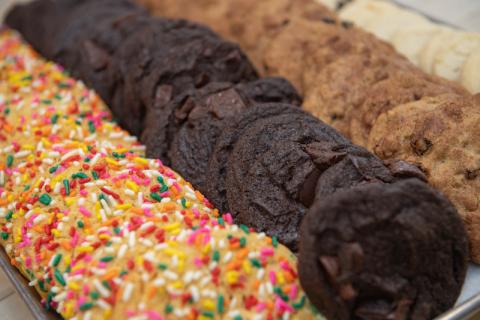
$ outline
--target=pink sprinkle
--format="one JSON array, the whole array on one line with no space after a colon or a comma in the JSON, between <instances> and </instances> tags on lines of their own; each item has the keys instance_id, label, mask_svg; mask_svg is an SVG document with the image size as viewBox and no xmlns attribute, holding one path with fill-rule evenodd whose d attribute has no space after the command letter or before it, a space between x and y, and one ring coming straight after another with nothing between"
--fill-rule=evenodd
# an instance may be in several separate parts
<instances>
[{"instance_id":1,"label":"pink sprinkle","mask_svg":"<svg viewBox=\"0 0 480 320\"><path fill-rule=\"evenodd\" d=\"M35 262L38 263L42 261L42 259L40 255L41 254L36 254L35 257Z\"/></svg>"},{"instance_id":2,"label":"pink sprinkle","mask_svg":"<svg viewBox=\"0 0 480 320\"><path fill-rule=\"evenodd\" d=\"M83 260L86 262L91 262L93 258L92 257L91 255L86 255Z\"/></svg>"},{"instance_id":3,"label":"pink sprinkle","mask_svg":"<svg viewBox=\"0 0 480 320\"><path fill-rule=\"evenodd\" d=\"M102 269L106 268L107 264L104 262L99 262L98 264L98 268Z\"/></svg>"},{"instance_id":4,"label":"pink sprinkle","mask_svg":"<svg viewBox=\"0 0 480 320\"><path fill-rule=\"evenodd\" d=\"M70 289L67 293L67 299L70 300L74 299L75 295L75 293L71 290Z\"/></svg>"},{"instance_id":5,"label":"pink sprinkle","mask_svg":"<svg viewBox=\"0 0 480 320\"><path fill-rule=\"evenodd\" d=\"M255 309L257 312L261 312L267 308L267 304L265 303L258 303L255 308Z\"/></svg>"},{"instance_id":6,"label":"pink sprinkle","mask_svg":"<svg viewBox=\"0 0 480 320\"><path fill-rule=\"evenodd\" d=\"M173 185L177 190L178 192L182 192L182 189L179 184L175 181L173 184Z\"/></svg>"},{"instance_id":7,"label":"pink sprinkle","mask_svg":"<svg viewBox=\"0 0 480 320\"><path fill-rule=\"evenodd\" d=\"M203 266L203 262L202 259L196 258L194 258L194 263L196 267L201 267Z\"/></svg>"},{"instance_id":8,"label":"pink sprinkle","mask_svg":"<svg viewBox=\"0 0 480 320\"><path fill-rule=\"evenodd\" d=\"M84 295L88 295L90 291L90 289L88 285L87 284L83 285L82 290L82 291Z\"/></svg>"},{"instance_id":9,"label":"pink sprinkle","mask_svg":"<svg viewBox=\"0 0 480 320\"><path fill-rule=\"evenodd\" d=\"M78 243L79 237L77 231L72 238L70 242L73 247L75 247Z\"/></svg>"},{"instance_id":10,"label":"pink sprinkle","mask_svg":"<svg viewBox=\"0 0 480 320\"><path fill-rule=\"evenodd\" d=\"M224 220L229 224L233 224L233 219L230 213L225 213L223 216Z\"/></svg>"},{"instance_id":11,"label":"pink sprinkle","mask_svg":"<svg viewBox=\"0 0 480 320\"><path fill-rule=\"evenodd\" d=\"M144 208L143 211L144 211L144 215L148 217L153 217L154 215L151 211L150 209L146 208Z\"/></svg>"},{"instance_id":12,"label":"pink sprinkle","mask_svg":"<svg viewBox=\"0 0 480 320\"><path fill-rule=\"evenodd\" d=\"M262 257L266 257L275 255L274 254L274 252L273 248L262 248L260 253Z\"/></svg>"},{"instance_id":13,"label":"pink sprinkle","mask_svg":"<svg viewBox=\"0 0 480 320\"><path fill-rule=\"evenodd\" d=\"M80 306L84 304L86 301L87 303L87 298L86 300L85 296L80 296L77 300L77 305Z\"/></svg>"},{"instance_id":14,"label":"pink sprinkle","mask_svg":"<svg viewBox=\"0 0 480 320\"><path fill-rule=\"evenodd\" d=\"M286 311L291 313L294 311L293 307L292 307L281 299L280 297L276 297L275 305L275 309L279 310L283 312Z\"/></svg>"},{"instance_id":15,"label":"pink sprinkle","mask_svg":"<svg viewBox=\"0 0 480 320\"><path fill-rule=\"evenodd\" d=\"M86 189L82 189L81 191L80 189L80 193L79 191L80 195L81 195L85 197L86 196L88 196L88 193Z\"/></svg>"},{"instance_id":16,"label":"pink sprinkle","mask_svg":"<svg viewBox=\"0 0 480 320\"><path fill-rule=\"evenodd\" d=\"M27 256L29 257L26 257L26 259L25 263L27 267L27 268L31 268L32 264L32 260L31 257Z\"/></svg>"},{"instance_id":17,"label":"pink sprinkle","mask_svg":"<svg viewBox=\"0 0 480 320\"><path fill-rule=\"evenodd\" d=\"M128 179L128 174L126 173L119 175L112 178L113 183L114 182L126 179L127 177Z\"/></svg>"},{"instance_id":18,"label":"pink sprinkle","mask_svg":"<svg viewBox=\"0 0 480 320\"><path fill-rule=\"evenodd\" d=\"M168 197L170 196L170 192L168 191L166 191L162 193L159 195L163 198Z\"/></svg>"},{"instance_id":19,"label":"pink sprinkle","mask_svg":"<svg viewBox=\"0 0 480 320\"><path fill-rule=\"evenodd\" d=\"M270 282L274 285L276 285L276 276L275 272L271 271L269 272L269 276Z\"/></svg>"},{"instance_id":20,"label":"pink sprinkle","mask_svg":"<svg viewBox=\"0 0 480 320\"><path fill-rule=\"evenodd\" d=\"M82 275L84 274L86 270L85 268L80 268L82 269L78 269L72 272L73 275Z\"/></svg>"},{"instance_id":21,"label":"pink sprinkle","mask_svg":"<svg viewBox=\"0 0 480 320\"><path fill-rule=\"evenodd\" d=\"M295 284L294 283L291 287L289 294L289 298L292 300L295 299L298 293L298 286Z\"/></svg>"},{"instance_id":22,"label":"pink sprinkle","mask_svg":"<svg viewBox=\"0 0 480 320\"><path fill-rule=\"evenodd\" d=\"M200 216L200 211L196 208L192 208L192 211L195 217L195 218L199 218Z\"/></svg>"},{"instance_id":23,"label":"pink sprinkle","mask_svg":"<svg viewBox=\"0 0 480 320\"><path fill-rule=\"evenodd\" d=\"M91 217L92 215L90 211L89 211L84 207L83 206L79 207L79 209L80 213L86 217Z\"/></svg>"},{"instance_id":24,"label":"pink sprinkle","mask_svg":"<svg viewBox=\"0 0 480 320\"><path fill-rule=\"evenodd\" d=\"M146 314L147 315L149 319L154 320L164 320L164 319L158 312L151 310L152 311L147 311Z\"/></svg>"},{"instance_id":25,"label":"pink sprinkle","mask_svg":"<svg viewBox=\"0 0 480 320\"><path fill-rule=\"evenodd\" d=\"M134 317L136 315L136 311L132 310L126 310L127 317Z\"/></svg>"}]
</instances>

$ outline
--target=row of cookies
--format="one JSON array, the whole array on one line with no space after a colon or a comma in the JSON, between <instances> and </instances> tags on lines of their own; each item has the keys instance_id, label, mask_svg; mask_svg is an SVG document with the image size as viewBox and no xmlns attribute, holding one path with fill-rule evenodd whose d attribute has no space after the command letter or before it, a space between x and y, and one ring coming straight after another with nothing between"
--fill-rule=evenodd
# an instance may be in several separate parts
<instances>
[{"instance_id":1,"label":"row of cookies","mask_svg":"<svg viewBox=\"0 0 480 320\"><path fill-rule=\"evenodd\" d=\"M479 159L476 140L479 130L475 121L479 116L478 105L480 101L458 84L424 72L416 67L387 43L347 22L342 21L332 11L313 0L268 0L264 1L244 0L202 1L138 0L152 11L164 16L183 18L204 22L223 35L238 42L251 58L261 74L271 76L282 76L290 80L304 98L303 108L337 129L356 143L367 147L382 159L400 159L417 164L424 172L431 183L445 193L460 211L469 232L473 260L480 262L480 202L477 195L480 189L480 181L477 177Z\"/></svg>"},{"instance_id":2,"label":"row of cookies","mask_svg":"<svg viewBox=\"0 0 480 320\"><path fill-rule=\"evenodd\" d=\"M39 1L14 9L6 22L17 29L42 52L49 54L51 48L63 48L53 55L75 74L103 92L118 120L131 131L140 129L142 140L147 143L147 153L155 153L199 187L221 209L231 211L234 221L267 233L296 251L300 239L299 270L301 282L311 301L329 318L367 317L373 313L387 318L395 314L402 319L420 319L432 317L452 306L461 287L466 264L466 236L455 210L446 199L423 182L425 177L416 167L401 161L386 164L362 148L354 145L332 128L290 103L299 102L299 96L286 80L269 78L250 81L256 74L237 70L253 70L242 52L232 53L233 47L202 27L185 21L151 18L127 1L93 0L80 3ZM213 72L222 68L236 76L240 84L218 83ZM222 48L212 56L212 41ZM431 290L440 283L449 291ZM43 38L34 31L47 30L48 36ZM184 61L202 62L196 69ZM306 221L300 233L299 228L302 220ZM255 302L245 295L243 301ZM433 247L445 253L440 256Z\"/></svg>"},{"instance_id":3,"label":"row of cookies","mask_svg":"<svg viewBox=\"0 0 480 320\"><path fill-rule=\"evenodd\" d=\"M97 95L65 74L61 67L44 61L13 32L5 30L0 33L0 85L1 137L0 144L1 208L0 212L1 244L15 265L39 292L47 309L55 310L66 319L218 319L224 317L235 319L263 319L284 318L305 319L322 318L311 306L300 286L297 274L295 256L276 240L243 225L234 225L230 215L221 216L203 196L177 174L159 161L142 157L145 148L111 121L109 112Z\"/></svg>"},{"instance_id":4,"label":"row of cookies","mask_svg":"<svg viewBox=\"0 0 480 320\"><path fill-rule=\"evenodd\" d=\"M412 62L426 72L440 76L460 83L472 93L480 93L480 78L476 71L480 64L480 34L456 29L448 26L433 22L420 14L406 8L401 7L390 1L378 0L356 0L343 4L325 0L330 6L336 8L341 18L352 22L375 35L381 39L390 43L401 53L405 55Z\"/></svg>"}]
</instances>

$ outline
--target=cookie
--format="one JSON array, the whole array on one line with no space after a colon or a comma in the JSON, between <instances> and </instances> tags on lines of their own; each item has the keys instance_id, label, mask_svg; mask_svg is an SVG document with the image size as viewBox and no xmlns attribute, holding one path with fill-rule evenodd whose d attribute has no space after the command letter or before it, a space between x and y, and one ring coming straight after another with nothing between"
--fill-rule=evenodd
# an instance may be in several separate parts
<instances>
[{"instance_id":1,"label":"cookie","mask_svg":"<svg viewBox=\"0 0 480 320\"><path fill-rule=\"evenodd\" d=\"M222 212L228 212L229 208L226 200L227 192L225 183L228 160L233 149L237 141L244 133L249 131L253 123L257 120L277 115L303 114L297 107L286 104L267 104L265 105L257 106L249 109L240 116L231 120L228 126L224 128L216 143L209 161L208 168L206 174L207 178L206 190L205 194L214 205Z\"/></svg>"},{"instance_id":2,"label":"cookie","mask_svg":"<svg viewBox=\"0 0 480 320\"><path fill-rule=\"evenodd\" d=\"M436 75L455 81L460 81L462 68L468 57L476 48L480 46L480 37L477 33L457 32L450 37L446 38L437 52L434 58L432 72Z\"/></svg>"},{"instance_id":3,"label":"cookie","mask_svg":"<svg viewBox=\"0 0 480 320\"><path fill-rule=\"evenodd\" d=\"M178 99L181 103L173 108L175 113L174 128L170 130L174 134L162 144L168 149L168 160L172 167L185 177L197 188L201 191L205 191L206 172L209 160L216 142L224 127L229 125L230 120L238 116L248 108L261 103L289 103L298 105L301 100L293 87L285 80L277 78L267 78L235 86L231 85L212 84L192 94ZM151 153L147 144L147 154Z\"/></svg>"},{"instance_id":4,"label":"cookie","mask_svg":"<svg viewBox=\"0 0 480 320\"><path fill-rule=\"evenodd\" d=\"M432 73L434 64L435 57L438 52L443 46L446 41L450 38L455 36L455 32L449 29L447 29L435 34L431 38L420 51L419 60L419 64L421 69L427 73Z\"/></svg>"},{"instance_id":5,"label":"cookie","mask_svg":"<svg viewBox=\"0 0 480 320\"><path fill-rule=\"evenodd\" d=\"M409 179L392 184L374 183L338 192L313 205L302 222L299 262L299 274L302 285L313 302L328 319L378 319L430 319L451 308L461 290L468 264L468 244L463 226L454 207L442 195L416 179Z\"/></svg>"},{"instance_id":6,"label":"cookie","mask_svg":"<svg viewBox=\"0 0 480 320\"><path fill-rule=\"evenodd\" d=\"M414 64L420 68L420 55L422 48L426 46L427 42L437 34L445 29L446 27L439 26L432 23L433 24L428 25L424 25L416 26L418 25L407 26L398 30L392 37L391 40L396 50L404 55Z\"/></svg>"},{"instance_id":7,"label":"cookie","mask_svg":"<svg viewBox=\"0 0 480 320\"><path fill-rule=\"evenodd\" d=\"M480 93L480 78L477 74L478 67L480 64L480 46L473 50L470 54L466 60L462 68L461 73L460 79L462 84L466 88L472 93Z\"/></svg>"},{"instance_id":8,"label":"cookie","mask_svg":"<svg viewBox=\"0 0 480 320\"><path fill-rule=\"evenodd\" d=\"M124 93L117 89L118 98L114 102L112 107L114 112L118 109L118 118L124 121L123 125L134 133L140 133L147 106L151 108L160 108L162 104L169 101L183 91L204 86L210 82L222 81L235 83L257 79L256 72L240 49L235 45L220 39L208 29L183 21L179 21L178 25L162 30L162 20L150 27L140 30L129 38L115 54L118 77L124 80ZM167 94L165 87L170 87Z\"/></svg>"},{"instance_id":9,"label":"cookie","mask_svg":"<svg viewBox=\"0 0 480 320\"><path fill-rule=\"evenodd\" d=\"M252 123L249 129L237 141L229 157L226 173L227 200L233 217L237 221L251 226L272 236L276 236L280 242L296 252L298 241L298 229L306 209L312 202L314 197L315 181L322 172L315 163L317 154L309 152L315 144L344 145L350 145L348 141L333 129L307 113L300 113L265 117ZM325 156L320 152L319 157Z\"/></svg>"},{"instance_id":10,"label":"cookie","mask_svg":"<svg viewBox=\"0 0 480 320\"><path fill-rule=\"evenodd\" d=\"M477 190L480 188L479 169L480 158L477 152L478 142L473 137L479 134L480 127L477 120L480 116L478 108L480 102L478 97L466 97L457 95L448 94L424 99L397 107L387 112L379 117L372 129L369 142L369 149L373 150L382 159L401 159L419 165L425 173L430 183L444 193L456 206L466 225L471 246L471 255L474 262L480 258L480 239L478 231L480 224L479 202Z\"/></svg>"}]
</instances>

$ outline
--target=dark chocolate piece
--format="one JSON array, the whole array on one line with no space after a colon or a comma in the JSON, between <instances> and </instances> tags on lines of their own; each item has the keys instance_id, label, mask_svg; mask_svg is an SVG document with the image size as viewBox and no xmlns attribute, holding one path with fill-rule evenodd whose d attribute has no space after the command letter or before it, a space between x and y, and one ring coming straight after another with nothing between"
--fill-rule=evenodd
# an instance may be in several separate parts
<instances>
[{"instance_id":1,"label":"dark chocolate piece","mask_svg":"<svg viewBox=\"0 0 480 320\"><path fill-rule=\"evenodd\" d=\"M311 300L328 319L409 319L416 320L431 319L451 307L460 293L467 267L468 249L466 234L461 220L452 204L439 193L417 179L408 179L391 184L373 183L339 191L314 203L302 223L300 245L299 272L302 285Z\"/></svg>"}]
</instances>

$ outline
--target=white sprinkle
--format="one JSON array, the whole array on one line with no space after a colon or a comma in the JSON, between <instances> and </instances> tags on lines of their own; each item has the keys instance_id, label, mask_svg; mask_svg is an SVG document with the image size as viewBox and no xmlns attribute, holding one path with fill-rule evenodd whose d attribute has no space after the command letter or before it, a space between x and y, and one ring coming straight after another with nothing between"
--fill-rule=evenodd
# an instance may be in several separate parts
<instances>
[{"instance_id":1,"label":"white sprinkle","mask_svg":"<svg viewBox=\"0 0 480 320\"><path fill-rule=\"evenodd\" d=\"M54 187L53 193L54 192L55 194L59 194L61 191L62 186L60 182L57 182Z\"/></svg>"},{"instance_id":2,"label":"white sprinkle","mask_svg":"<svg viewBox=\"0 0 480 320\"><path fill-rule=\"evenodd\" d=\"M200 296L198 288L196 286L192 286L190 290L192 297L193 301L196 302L199 300Z\"/></svg>"},{"instance_id":3,"label":"white sprinkle","mask_svg":"<svg viewBox=\"0 0 480 320\"><path fill-rule=\"evenodd\" d=\"M233 256L233 253L230 251L228 251L225 255L223 259L224 262L226 262L230 261Z\"/></svg>"},{"instance_id":4,"label":"white sprinkle","mask_svg":"<svg viewBox=\"0 0 480 320\"><path fill-rule=\"evenodd\" d=\"M134 248L136 240L135 233L134 231L130 233L128 243L130 248Z\"/></svg>"},{"instance_id":5,"label":"white sprinkle","mask_svg":"<svg viewBox=\"0 0 480 320\"><path fill-rule=\"evenodd\" d=\"M29 155L30 153L31 155L31 151L29 150L23 150L21 151L20 151L16 153L15 152L14 158L23 158Z\"/></svg>"},{"instance_id":6,"label":"white sprinkle","mask_svg":"<svg viewBox=\"0 0 480 320\"><path fill-rule=\"evenodd\" d=\"M126 302L130 299L133 289L133 284L129 283L127 283L123 292L122 300L125 302Z\"/></svg>"},{"instance_id":7,"label":"white sprinkle","mask_svg":"<svg viewBox=\"0 0 480 320\"><path fill-rule=\"evenodd\" d=\"M41 221L42 221L46 218L45 215L40 215L38 216L33 220L33 224L37 224Z\"/></svg>"},{"instance_id":8,"label":"white sprinkle","mask_svg":"<svg viewBox=\"0 0 480 320\"><path fill-rule=\"evenodd\" d=\"M127 246L126 244L122 244L120 248L119 247L118 256L119 258L123 258L124 257L127 250Z\"/></svg>"},{"instance_id":9,"label":"white sprinkle","mask_svg":"<svg viewBox=\"0 0 480 320\"><path fill-rule=\"evenodd\" d=\"M98 152L92 159L90 162L90 164L92 167L96 164L100 157L100 155Z\"/></svg>"},{"instance_id":10,"label":"white sprinkle","mask_svg":"<svg viewBox=\"0 0 480 320\"><path fill-rule=\"evenodd\" d=\"M61 157L62 162L63 161L72 156L78 155L79 153L79 149L74 149L76 150L73 150L69 152L68 152Z\"/></svg>"},{"instance_id":11,"label":"white sprinkle","mask_svg":"<svg viewBox=\"0 0 480 320\"><path fill-rule=\"evenodd\" d=\"M96 302L96 306L97 305L101 308L105 310L109 310L111 308L109 304L102 299L98 299Z\"/></svg>"},{"instance_id":12,"label":"white sprinkle","mask_svg":"<svg viewBox=\"0 0 480 320\"><path fill-rule=\"evenodd\" d=\"M157 287L160 287L165 285L165 280L162 278L158 278L154 280L153 285Z\"/></svg>"},{"instance_id":13,"label":"white sprinkle","mask_svg":"<svg viewBox=\"0 0 480 320\"><path fill-rule=\"evenodd\" d=\"M178 275L175 273L171 271L167 270L165 271L164 272L165 277L171 280L176 280L178 279Z\"/></svg>"},{"instance_id":14,"label":"white sprinkle","mask_svg":"<svg viewBox=\"0 0 480 320\"><path fill-rule=\"evenodd\" d=\"M109 291L102 285L98 279L94 279L93 282L93 284L97 290L103 297L108 298L110 295L110 291Z\"/></svg>"},{"instance_id":15,"label":"white sprinkle","mask_svg":"<svg viewBox=\"0 0 480 320\"><path fill-rule=\"evenodd\" d=\"M111 215L112 213L112 212L109 206L105 200L106 199L100 199L100 202L103 208L108 215Z\"/></svg>"},{"instance_id":16,"label":"white sprinkle","mask_svg":"<svg viewBox=\"0 0 480 320\"><path fill-rule=\"evenodd\" d=\"M67 296L67 292L65 291L57 295L53 298L53 301L58 302L65 300L66 296Z\"/></svg>"},{"instance_id":17,"label":"white sprinkle","mask_svg":"<svg viewBox=\"0 0 480 320\"><path fill-rule=\"evenodd\" d=\"M140 206L142 206L143 202L143 193L141 192L139 192L137 196L137 204Z\"/></svg>"},{"instance_id":18,"label":"white sprinkle","mask_svg":"<svg viewBox=\"0 0 480 320\"><path fill-rule=\"evenodd\" d=\"M150 251L149 251L147 252L142 256L147 260L151 261L155 261L155 256L154 252Z\"/></svg>"},{"instance_id":19,"label":"white sprinkle","mask_svg":"<svg viewBox=\"0 0 480 320\"><path fill-rule=\"evenodd\" d=\"M124 191L125 194L129 196L133 196L131 197L135 196L135 194L132 190L125 188Z\"/></svg>"},{"instance_id":20,"label":"white sprinkle","mask_svg":"<svg viewBox=\"0 0 480 320\"><path fill-rule=\"evenodd\" d=\"M147 221L149 222L144 223L140 228L141 231L145 231L146 230L155 224L151 221Z\"/></svg>"}]
</instances>

